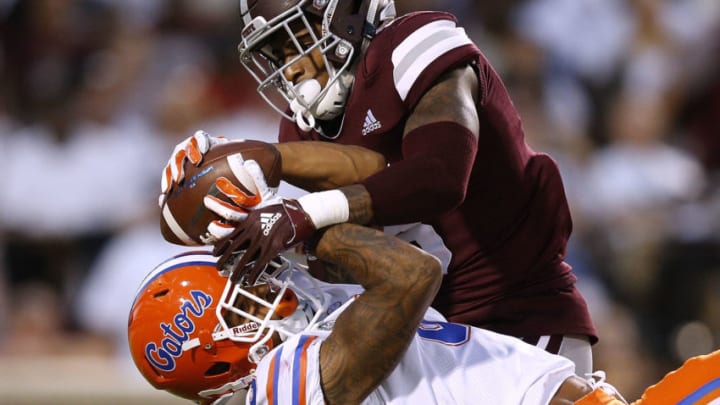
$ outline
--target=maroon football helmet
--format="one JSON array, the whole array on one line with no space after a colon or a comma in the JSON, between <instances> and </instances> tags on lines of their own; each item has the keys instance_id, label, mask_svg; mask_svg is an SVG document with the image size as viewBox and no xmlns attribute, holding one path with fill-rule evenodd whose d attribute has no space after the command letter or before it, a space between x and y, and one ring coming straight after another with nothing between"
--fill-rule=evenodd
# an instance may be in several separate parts
<instances>
[{"instance_id":1,"label":"maroon football helmet","mask_svg":"<svg viewBox=\"0 0 720 405\"><path fill-rule=\"evenodd\" d=\"M396 16L393 0L240 0L240 9L243 21L242 39L238 47L241 62L259 84L258 91L271 106L286 118L296 121L301 127L305 124L312 128L315 119L326 120L332 119L342 114L353 78L351 67L363 46L383 24ZM306 80L300 83L294 83L283 75L286 68L314 52L322 54L322 62L329 75L329 80L324 85L315 80ZM291 58L286 58L282 48L292 46ZM289 104L292 113L286 112Z\"/></svg>"}]
</instances>

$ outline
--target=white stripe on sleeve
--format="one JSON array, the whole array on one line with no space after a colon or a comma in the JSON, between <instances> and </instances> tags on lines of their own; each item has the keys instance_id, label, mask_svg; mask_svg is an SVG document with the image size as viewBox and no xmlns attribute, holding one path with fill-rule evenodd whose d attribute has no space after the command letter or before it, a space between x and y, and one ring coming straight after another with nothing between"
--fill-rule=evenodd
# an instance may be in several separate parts
<instances>
[{"instance_id":1,"label":"white stripe on sleeve","mask_svg":"<svg viewBox=\"0 0 720 405\"><path fill-rule=\"evenodd\" d=\"M437 58L451 50L472 43L463 28L456 27L454 22L447 20L438 20L430 23L418 29L399 44L392 54L392 60L394 67L393 73L395 85L402 99L404 100L415 82L422 72Z\"/></svg>"}]
</instances>

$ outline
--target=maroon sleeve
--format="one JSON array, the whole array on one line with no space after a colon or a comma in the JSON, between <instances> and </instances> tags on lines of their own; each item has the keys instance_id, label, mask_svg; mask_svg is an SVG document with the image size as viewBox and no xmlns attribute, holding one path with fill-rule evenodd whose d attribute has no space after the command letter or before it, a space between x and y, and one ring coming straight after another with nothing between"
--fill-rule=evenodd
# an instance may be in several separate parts
<instances>
[{"instance_id":1,"label":"maroon sleeve","mask_svg":"<svg viewBox=\"0 0 720 405\"><path fill-rule=\"evenodd\" d=\"M465 198L468 181L477 149L477 137L468 129L456 123L450 122L439 122L419 127L407 134L403 142L403 160L393 164L381 172L369 177L362 182L371 195L375 217L375 222L379 225L387 225L426 221L458 206Z\"/></svg>"}]
</instances>

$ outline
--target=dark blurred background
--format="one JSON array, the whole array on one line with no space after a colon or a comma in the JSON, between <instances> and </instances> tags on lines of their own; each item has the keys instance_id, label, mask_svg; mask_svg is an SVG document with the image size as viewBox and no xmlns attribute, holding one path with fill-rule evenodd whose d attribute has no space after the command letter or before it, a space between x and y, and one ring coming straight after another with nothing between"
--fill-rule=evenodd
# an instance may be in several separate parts
<instances>
[{"instance_id":1,"label":"dark blurred background","mask_svg":"<svg viewBox=\"0 0 720 405\"><path fill-rule=\"evenodd\" d=\"M183 248L164 243L158 231L157 204L161 172L175 144L201 128L220 136L274 141L278 118L260 99L238 61L239 17L235 0L0 0L0 295L0 403L125 403L133 401L185 403L152 389L134 369L126 348L126 315L140 280L154 265ZM644 388L689 357L720 347L720 2L712 0L510 0L504 2L459 0L396 1L398 11L441 10L452 11L503 77L522 116L530 145L551 154L561 166L575 219L568 261L573 265L600 332L600 341L595 347L595 363L628 398L636 399Z\"/></svg>"}]
</instances>

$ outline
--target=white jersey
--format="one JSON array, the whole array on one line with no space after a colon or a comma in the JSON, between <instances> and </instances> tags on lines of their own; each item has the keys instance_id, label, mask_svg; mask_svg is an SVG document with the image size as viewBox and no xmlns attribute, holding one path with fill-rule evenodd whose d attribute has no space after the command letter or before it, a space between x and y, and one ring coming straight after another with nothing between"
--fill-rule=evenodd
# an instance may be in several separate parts
<instances>
[{"instance_id":1,"label":"white jersey","mask_svg":"<svg viewBox=\"0 0 720 405\"><path fill-rule=\"evenodd\" d=\"M574 365L570 360L546 352L519 339L464 325L449 323L436 311L430 309L407 351L393 373L365 399L364 404L445 404L449 405L470 404L516 405L523 404L534 405L547 404L564 380L574 374ZM259 364L247 398L247 404L324 404L324 398L320 383L320 371L319 354L321 345L330 333L335 319L353 301L350 300L332 313L314 328L292 337L265 356Z\"/></svg>"}]
</instances>

